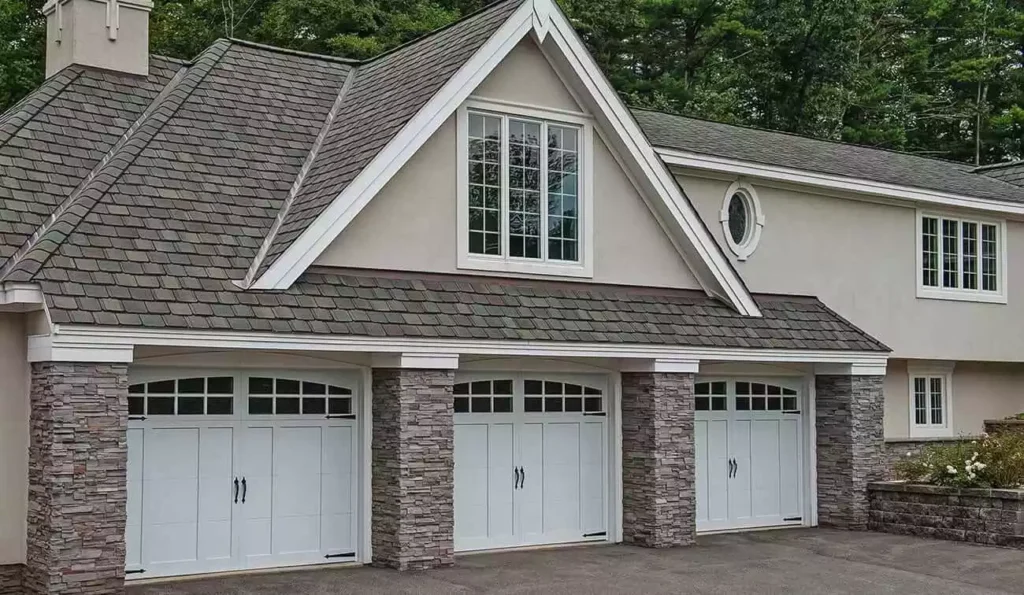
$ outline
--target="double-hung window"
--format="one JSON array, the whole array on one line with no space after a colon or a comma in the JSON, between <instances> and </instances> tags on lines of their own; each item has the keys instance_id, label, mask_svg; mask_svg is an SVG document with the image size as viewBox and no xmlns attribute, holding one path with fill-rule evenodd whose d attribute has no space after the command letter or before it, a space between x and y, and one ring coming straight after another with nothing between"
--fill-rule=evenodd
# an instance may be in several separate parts
<instances>
[{"instance_id":1,"label":"double-hung window","mask_svg":"<svg viewBox=\"0 0 1024 595\"><path fill-rule=\"evenodd\" d=\"M1004 242L1002 225L995 222L924 213L919 215L918 252L918 297L998 302L1005 302Z\"/></svg>"},{"instance_id":2,"label":"double-hung window","mask_svg":"<svg viewBox=\"0 0 1024 595\"><path fill-rule=\"evenodd\" d=\"M952 369L909 369L910 385L910 437L945 437L952 436L952 426L950 417L951 401L951 388Z\"/></svg>"},{"instance_id":3,"label":"double-hung window","mask_svg":"<svg viewBox=\"0 0 1024 595\"><path fill-rule=\"evenodd\" d=\"M586 123L568 122L542 113L511 114L489 109L467 108L460 113L460 250L459 261L462 268L563 275L586 276L589 270L584 213L589 209L584 193L589 191L584 182Z\"/></svg>"}]
</instances>

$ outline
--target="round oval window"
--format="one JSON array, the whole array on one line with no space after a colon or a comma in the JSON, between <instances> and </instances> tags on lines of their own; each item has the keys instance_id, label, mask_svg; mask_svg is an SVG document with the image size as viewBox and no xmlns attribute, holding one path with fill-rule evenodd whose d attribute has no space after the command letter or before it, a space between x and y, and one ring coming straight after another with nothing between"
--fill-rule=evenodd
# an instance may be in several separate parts
<instances>
[{"instance_id":1,"label":"round oval window","mask_svg":"<svg viewBox=\"0 0 1024 595\"><path fill-rule=\"evenodd\" d=\"M738 192L733 194L730 200L728 208L728 225L730 234L733 241L736 245L742 245L747 239L750 215L748 202L742 194Z\"/></svg>"}]
</instances>

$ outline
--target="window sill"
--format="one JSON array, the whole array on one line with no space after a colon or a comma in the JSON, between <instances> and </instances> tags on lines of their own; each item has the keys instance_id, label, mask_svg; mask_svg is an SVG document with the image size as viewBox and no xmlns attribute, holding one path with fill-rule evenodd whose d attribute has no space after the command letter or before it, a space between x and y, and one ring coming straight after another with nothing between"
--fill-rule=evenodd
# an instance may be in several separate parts
<instances>
[{"instance_id":1,"label":"window sill","mask_svg":"<svg viewBox=\"0 0 1024 595\"><path fill-rule=\"evenodd\" d=\"M961 301L983 303L1006 304L1007 300L1006 294L977 292L926 287L919 287L917 293L918 299L929 299L953 301Z\"/></svg>"},{"instance_id":2,"label":"window sill","mask_svg":"<svg viewBox=\"0 0 1024 595\"><path fill-rule=\"evenodd\" d=\"M566 277L593 278L593 269L586 262L578 263L557 264L550 262L533 262L526 260L519 260L500 258L487 258L465 255L461 255L458 262L458 269L460 269L505 273L513 273L535 275Z\"/></svg>"},{"instance_id":3,"label":"window sill","mask_svg":"<svg viewBox=\"0 0 1024 595\"><path fill-rule=\"evenodd\" d=\"M909 440L914 440L925 441L931 439L953 439L957 438L952 429L947 427L935 428L913 428L912 426L910 433L911 434Z\"/></svg>"}]
</instances>

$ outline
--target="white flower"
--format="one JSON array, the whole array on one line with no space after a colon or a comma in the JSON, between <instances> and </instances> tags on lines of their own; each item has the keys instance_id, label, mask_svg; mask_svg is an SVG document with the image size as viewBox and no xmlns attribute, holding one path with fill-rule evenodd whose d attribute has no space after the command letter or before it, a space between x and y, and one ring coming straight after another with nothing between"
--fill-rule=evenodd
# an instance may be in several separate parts
<instances>
[{"instance_id":1,"label":"white flower","mask_svg":"<svg viewBox=\"0 0 1024 595\"><path fill-rule=\"evenodd\" d=\"M988 466L985 464L980 462L976 462L974 465L975 469L982 470L984 469Z\"/></svg>"},{"instance_id":2,"label":"white flower","mask_svg":"<svg viewBox=\"0 0 1024 595\"><path fill-rule=\"evenodd\" d=\"M946 469L948 473L952 475L956 475L957 474L957 470L952 466L948 464Z\"/></svg>"},{"instance_id":3,"label":"white flower","mask_svg":"<svg viewBox=\"0 0 1024 595\"><path fill-rule=\"evenodd\" d=\"M913 455L913 453L909 451L906 454L907 457L912 457Z\"/></svg>"},{"instance_id":4,"label":"white flower","mask_svg":"<svg viewBox=\"0 0 1024 595\"><path fill-rule=\"evenodd\" d=\"M978 452L974 452L971 460L973 461L977 459L979 455Z\"/></svg>"}]
</instances>

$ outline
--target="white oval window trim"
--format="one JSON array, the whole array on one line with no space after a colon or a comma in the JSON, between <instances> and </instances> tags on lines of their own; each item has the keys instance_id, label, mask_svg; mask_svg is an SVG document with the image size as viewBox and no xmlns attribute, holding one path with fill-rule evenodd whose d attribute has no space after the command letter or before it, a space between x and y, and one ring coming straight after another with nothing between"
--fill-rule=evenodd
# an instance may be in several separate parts
<instances>
[{"instance_id":1,"label":"white oval window trim","mask_svg":"<svg viewBox=\"0 0 1024 595\"><path fill-rule=\"evenodd\" d=\"M757 194L753 187L746 183L737 181L732 184L725 194L720 214L720 220L725 240L729 248L737 257L741 261L746 260L755 250L759 241L764 222L764 217ZM742 239L738 243L733 237L732 230L730 224L730 206L735 197L742 201L746 218L746 229Z\"/></svg>"}]
</instances>

